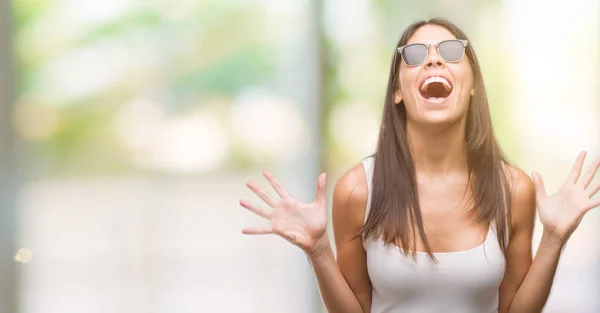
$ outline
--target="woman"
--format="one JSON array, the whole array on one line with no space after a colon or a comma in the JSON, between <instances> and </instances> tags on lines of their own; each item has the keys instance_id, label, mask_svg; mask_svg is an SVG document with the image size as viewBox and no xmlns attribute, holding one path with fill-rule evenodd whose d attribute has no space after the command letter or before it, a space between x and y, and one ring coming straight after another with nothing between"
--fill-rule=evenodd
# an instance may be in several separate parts
<instances>
[{"instance_id":1,"label":"woman","mask_svg":"<svg viewBox=\"0 0 600 313\"><path fill-rule=\"evenodd\" d=\"M319 175L317 195L314 203L302 203L292 197L269 171L262 172L282 199L274 199L250 181L247 186L273 209L269 211L245 200L239 201L242 206L271 221L267 226L242 229L243 234L277 234L303 249L312 264L326 308L331 313L434 312L541 312L548 297L562 248L586 212L600 205L600 201L591 199L600 189L600 182L591 183L600 165L599 157L582 176L585 153L580 154L568 179L556 194L547 197L541 176L534 172L533 181L521 170L508 164L493 134L487 98L477 57L464 33L449 21L435 19L416 23L408 27L398 43L391 66L382 122L376 153L347 172L334 187L332 211L337 263L326 234L325 174ZM540 244L533 261L531 245L536 206L544 229Z\"/></svg>"}]
</instances>

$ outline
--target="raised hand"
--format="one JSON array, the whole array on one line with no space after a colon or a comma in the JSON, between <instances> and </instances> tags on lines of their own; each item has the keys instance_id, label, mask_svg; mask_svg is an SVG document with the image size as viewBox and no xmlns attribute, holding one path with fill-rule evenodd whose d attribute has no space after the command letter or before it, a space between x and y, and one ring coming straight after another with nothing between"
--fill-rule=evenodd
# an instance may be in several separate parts
<instances>
[{"instance_id":1,"label":"raised hand","mask_svg":"<svg viewBox=\"0 0 600 313\"><path fill-rule=\"evenodd\" d=\"M542 178L538 173L532 173L536 191L536 203L540 220L544 227L544 230L556 237L564 243L578 226L584 215L590 210L600 206L600 199L593 200L594 195L600 191L600 181L592 184L593 179L600 166L600 157L596 159L587 171L585 175L580 179L583 164L587 153L582 152L577 159L567 180L557 192L551 196L547 196Z\"/></svg>"},{"instance_id":2,"label":"raised hand","mask_svg":"<svg viewBox=\"0 0 600 313\"><path fill-rule=\"evenodd\" d=\"M300 202L289 194L272 173L266 170L262 172L275 190L281 199L276 199L271 196L262 190L251 181L247 182L247 187L251 190L272 209L265 209L250 202L245 200L240 200L240 205L254 213L270 221L269 224L261 227L251 227L242 229L242 233L250 235L275 234L280 236L299 247L307 253L311 253L315 248L317 243L325 234L327 224L326 209L326 194L325 189L326 181L326 177L325 173L321 174L318 179L316 197L314 201L309 203Z\"/></svg>"}]
</instances>

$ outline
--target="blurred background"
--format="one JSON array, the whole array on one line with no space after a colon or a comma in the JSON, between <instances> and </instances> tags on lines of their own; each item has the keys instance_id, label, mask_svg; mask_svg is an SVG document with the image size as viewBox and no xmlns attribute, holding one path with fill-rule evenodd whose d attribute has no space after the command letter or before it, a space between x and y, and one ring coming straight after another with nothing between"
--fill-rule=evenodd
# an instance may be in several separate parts
<instances>
[{"instance_id":1,"label":"blurred background","mask_svg":"<svg viewBox=\"0 0 600 313\"><path fill-rule=\"evenodd\" d=\"M374 150L388 74L395 43L406 26L416 20L442 15L466 30L481 62L498 138L513 162L527 172L540 171L550 192L558 189L580 150L588 150L591 156L600 155L600 2L596 0L547 1L489 0L370 1L314 0L114 0L92 1L60 0L9 0L0 2L0 263L0 313L126 312L130 313L195 312L294 313L323 311L311 269L302 252L276 236L244 237L240 228L265 223L238 205L239 199L258 200L244 185L249 179L268 187L259 171L270 168L293 194L306 202L314 198L318 173L327 171L329 195L337 179ZM545 313L600 312L600 208L588 214L566 248ZM538 223L532 249L538 246L541 228Z\"/></svg>"}]
</instances>

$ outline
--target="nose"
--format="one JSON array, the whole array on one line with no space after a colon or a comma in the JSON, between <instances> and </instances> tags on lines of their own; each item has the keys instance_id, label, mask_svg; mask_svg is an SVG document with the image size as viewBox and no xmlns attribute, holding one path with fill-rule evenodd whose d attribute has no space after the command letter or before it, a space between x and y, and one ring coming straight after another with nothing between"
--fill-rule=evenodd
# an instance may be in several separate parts
<instances>
[{"instance_id":1,"label":"nose","mask_svg":"<svg viewBox=\"0 0 600 313\"><path fill-rule=\"evenodd\" d=\"M429 48L429 50L428 57L425 63L426 68L427 67L442 66L444 65L443 59L439 56L436 46L432 45Z\"/></svg>"}]
</instances>

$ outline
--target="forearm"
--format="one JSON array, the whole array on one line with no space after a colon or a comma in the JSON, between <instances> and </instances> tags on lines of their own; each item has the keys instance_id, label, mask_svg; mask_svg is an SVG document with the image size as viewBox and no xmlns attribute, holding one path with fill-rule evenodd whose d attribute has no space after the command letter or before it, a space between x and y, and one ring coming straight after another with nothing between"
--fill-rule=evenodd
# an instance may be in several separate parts
<instances>
[{"instance_id":1,"label":"forearm","mask_svg":"<svg viewBox=\"0 0 600 313\"><path fill-rule=\"evenodd\" d=\"M538 249L531 266L524 279L514 296L508 311L510 313L515 313L542 312L550 292L564 243L548 234L544 232Z\"/></svg>"},{"instance_id":2,"label":"forearm","mask_svg":"<svg viewBox=\"0 0 600 313\"><path fill-rule=\"evenodd\" d=\"M329 313L364 313L359 302L346 281L341 272L334 257L329 241L326 235L319 243L320 246L317 253L308 256L315 273L321 295L326 308Z\"/></svg>"}]
</instances>

